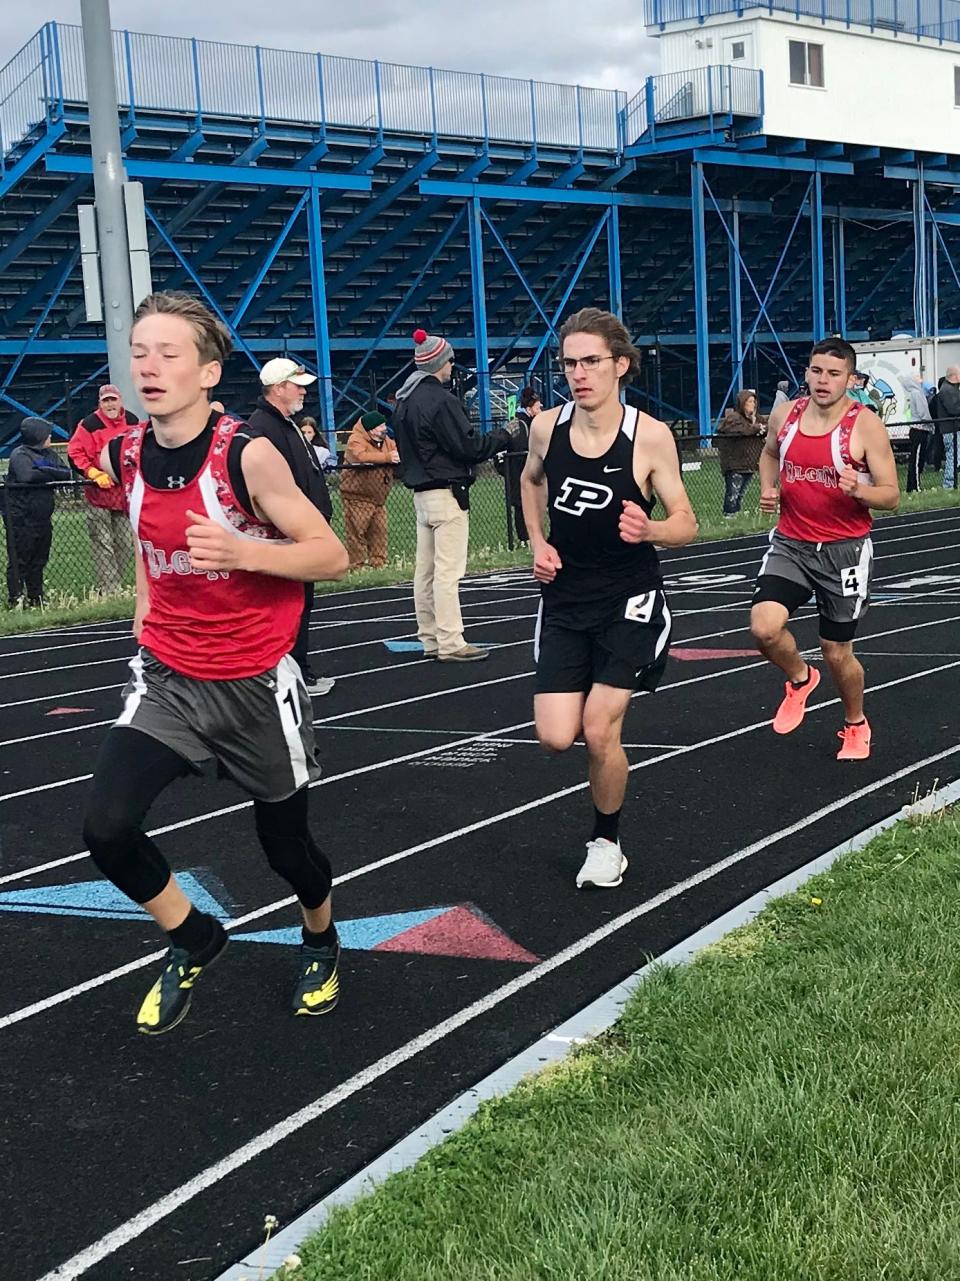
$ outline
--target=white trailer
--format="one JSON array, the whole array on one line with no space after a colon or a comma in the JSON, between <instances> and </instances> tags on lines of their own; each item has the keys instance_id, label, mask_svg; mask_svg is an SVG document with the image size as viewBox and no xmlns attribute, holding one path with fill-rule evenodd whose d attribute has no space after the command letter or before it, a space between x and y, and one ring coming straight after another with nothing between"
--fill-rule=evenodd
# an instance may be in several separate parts
<instances>
[{"instance_id":1,"label":"white trailer","mask_svg":"<svg viewBox=\"0 0 960 1281\"><path fill-rule=\"evenodd\" d=\"M895 338L887 341L855 343L858 371L869 375L867 390L877 412L886 423L895 424L890 430L891 440L906 440L912 415L906 389L917 374L925 383L936 384L949 364L960 364L960 335L950 335L942 338Z\"/></svg>"}]
</instances>

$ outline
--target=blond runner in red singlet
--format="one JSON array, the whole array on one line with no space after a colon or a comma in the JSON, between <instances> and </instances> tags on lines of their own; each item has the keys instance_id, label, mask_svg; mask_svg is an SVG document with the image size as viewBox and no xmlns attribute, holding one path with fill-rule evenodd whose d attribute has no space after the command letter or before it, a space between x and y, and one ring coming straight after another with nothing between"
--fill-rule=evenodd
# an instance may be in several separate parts
<instances>
[{"instance_id":1,"label":"blond runner in red singlet","mask_svg":"<svg viewBox=\"0 0 960 1281\"><path fill-rule=\"evenodd\" d=\"M805 377L810 395L778 406L771 413L765 446L760 458L761 510L773 513L780 509L780 518L759 570L751 614L751 629L759 650L786 675L785 695L772 724L776 733L786 734L800 726L808 699L820 682L819 670L806 662L786 624L791 614L815 595L818 612L820 648L842 700L845 717L838 760L866 759L870 754L871 732L863 707L864 671L853 652L853 638L868 604L872 569L871 508L891 510L899 505L899 488L894 457L884 425L875 413L848 397L855 380L856 354L847 341L835 336L814 345Z\"/></svg>"}]
</instances>

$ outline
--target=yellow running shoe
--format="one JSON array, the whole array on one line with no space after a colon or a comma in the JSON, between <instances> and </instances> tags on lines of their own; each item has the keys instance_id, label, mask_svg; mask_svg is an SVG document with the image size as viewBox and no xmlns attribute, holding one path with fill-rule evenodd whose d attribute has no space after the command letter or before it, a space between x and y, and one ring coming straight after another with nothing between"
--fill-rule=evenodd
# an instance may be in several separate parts
<instances>
[{"instance_id":1,"label":"yellow running shoe","mask_svg":"<svg viewBox=\"0 0 960 1281\"><path fill-rule=\"evenodd\" d=\"M201 974L226 948L229 938L220 921L214 921L215 931L212 940L201 952L192 954L185 949L170 947L166 966L144 999L137 1016L137 1031L149 1035L158 1035L169 1031L182 1021L190 1008L194 985Z\"/></svg>"},{"instance_id":2,"label":"yellow running shoe","mask_svg":"<svg viewBox=\"0 0 960 1281\"><path fill-rule=\"evenodd\" d=\"M300 946L300 967L293 997L293 1010L295 1015L321 1015L332 1011L337 1004L339 993L339 978L338 967L340 952L339 941L331 947L311 947L305 943Z\"/></svg>"}]
</instances>

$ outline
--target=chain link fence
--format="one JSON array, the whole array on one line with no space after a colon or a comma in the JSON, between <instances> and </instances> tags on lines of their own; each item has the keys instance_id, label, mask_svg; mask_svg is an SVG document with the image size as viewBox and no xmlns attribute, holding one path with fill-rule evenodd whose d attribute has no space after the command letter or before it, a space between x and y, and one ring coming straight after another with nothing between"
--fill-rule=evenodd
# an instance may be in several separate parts
<instances>
[{"instance_id":1,"label":"chain link fence","mask_svg":"<svg viewBox=\"0 0 960 1281\"><path fill-rule=\"evenodd\" d=\"M62 604L134 588L133 545L123 513L93 515L85 495L90 483L79 481L52 484L55 499L52 520L42 528L23 519L18 491L36 491L37 486L17 486L8 481L0 489L0 507L6 534L0 557L6 581L6 603L42 599ZM412 493L394 481L394 467L372 464L360 467L343 464L326 474L334 509L333 526L350 551L352 565L386 566L413 574L416 548L416 521ZM510 453L479 466L470 493L470 552L494 560L498 553L514 549L526 538L519 506L519 476L526 454ZM888 424L897 459L902 492L909 492L915 479L923 490L958 488L960 420L940 421L935 431L923 431L917 423ZM723 523L726 481L715 446L686 430L674 430L686 490L702 526ZM372 503L351 493L350 475L379 472L383 503ZM745 476L736 511L747 515L759 512L759 479L754 471ZM911 452L918 475L910 476Z\"/></svg>"}]
</instances>

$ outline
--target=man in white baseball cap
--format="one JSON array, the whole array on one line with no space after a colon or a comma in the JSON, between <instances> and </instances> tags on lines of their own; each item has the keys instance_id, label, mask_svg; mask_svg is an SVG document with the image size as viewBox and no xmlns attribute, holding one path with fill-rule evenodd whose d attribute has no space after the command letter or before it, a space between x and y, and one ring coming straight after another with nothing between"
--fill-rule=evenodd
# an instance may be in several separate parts
<instances>
[{"instance_id":1,"label":"man in white baseball cap","mask_svg":"<svg viewBox=\"0 0 960 1281\"><path fill-rule=\"evenodd\" d=\"M287 461L297 486L329 522L332 516L332 504L324 476L313 449L306 442L294 418L303 408L306 388L317 382L317 377L289 357L276 357L266 362L259 373L262 392L255 409L248 419L249 426L268 438ZM314 597L314 583L304 583L304 611L292 655L301 668L308 691L313 696L328 694L335 683L332 678L314 675L309 666L309 623Z\"/></svg>"}]
</instances>

